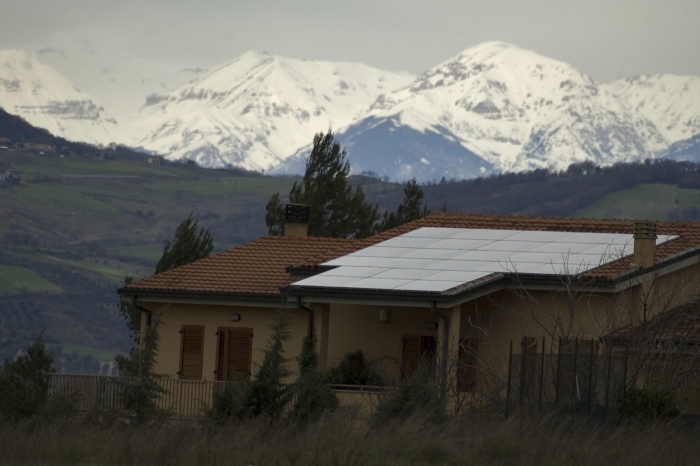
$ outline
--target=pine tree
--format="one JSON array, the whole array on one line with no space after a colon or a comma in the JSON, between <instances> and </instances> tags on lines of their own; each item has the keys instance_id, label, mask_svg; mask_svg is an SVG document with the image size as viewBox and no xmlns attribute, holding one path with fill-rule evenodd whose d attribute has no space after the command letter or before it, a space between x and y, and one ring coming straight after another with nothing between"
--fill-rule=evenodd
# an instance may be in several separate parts
<instances>
[{"instance_id":1,"label":"pine tree","mask_svg":"<svg viewBox=\"0 0 700 466\"><path fill-rule=\"evenodd\" d=\"M280 199L280 195L277 191L271 198L266 207L266 215L265 219L270 235L279 236L284 235L284 209Z\"/></svg>"},{"instance_id":2,"label":"pine tree","mask_svg":"<svg viewBox=\"0 0 700 466\"><path fill-rule=\"evenodd\" d=\"M306 163L306 171L301 183L295 182L290 192L289 198L292 203L304 204L310 206L310 215L308 231L309 236L348 238L362 238L371 235L379 217L378 207L367 204L363 190L359 185L354 192L347 182L350 171L350 165L346 158L346 152L334 139L333 133L329 130L326 134L318 133L314 138L312 151ZM269 229L269 234L278 235L282 233L284 228L284 211L277 192L267 205L266 223Z\"/></svg>"},{"instance_id":3,"label":"pine tree","mask_svg":"<svg viewBox=\"0 0 700 466\"><path fill-rule=\"evenodd\" d=\"M160 273L200 259L208 256L211 252L213 248L213 238L209 230L202 229L198 231L198 225L192 214L177 227L173 242L168 242L156 267L156 273Z\"/></svg>"},{"instance_id":4,"label":"pine tree","mask_svg":"<svg viewBox=\"0 0 700 466\"><path fill-rule=\"evenodd\" d=\"M377 232L384 231L418 219L428 215L430 211L427 206L422 206L422 202L424 197L424 193L415 179L409 181L404 189L404 199L395 212L391 212L385 211L382 221L377 225Z\"/></svg>"}]
</instances>

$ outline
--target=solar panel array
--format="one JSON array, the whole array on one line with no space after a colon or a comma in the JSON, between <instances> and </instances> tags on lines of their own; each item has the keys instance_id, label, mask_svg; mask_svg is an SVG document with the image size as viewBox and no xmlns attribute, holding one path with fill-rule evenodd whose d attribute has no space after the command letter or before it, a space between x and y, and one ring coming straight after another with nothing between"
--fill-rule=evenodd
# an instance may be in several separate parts
<instances>
[{"instance_id":1,"label":"solar panel array","mask_svg":"<svg viewBox=\"0 0 700 466\"><path fill-rule=\"evenodd\" d=\"M507 230L482 229L440 228L421 228L322 264L336 268L294 283L299 286L414 291L444 291L495 273L543 274L548 275L575 275L626 256L633 253L633 236L626 234ZM671 236L658 236L657 245L675 238Z\"/></svg>"}]
</instances>

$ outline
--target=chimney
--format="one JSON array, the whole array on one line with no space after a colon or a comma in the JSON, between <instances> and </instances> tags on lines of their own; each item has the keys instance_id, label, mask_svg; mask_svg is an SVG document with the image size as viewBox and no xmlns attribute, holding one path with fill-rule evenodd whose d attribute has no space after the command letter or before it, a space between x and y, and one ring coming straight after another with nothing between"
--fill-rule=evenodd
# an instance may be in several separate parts
<instances>
[{"instance_id":1,"label":"chimney","mask_svg":"<svg viewBox=\"0 0 700 466\"><path fill-rule=\"evenodd\" d=\"M656 247L657 231L657 226L656 222L646 221L635 223L634 236L634 254L633 261L642 268L647 268L653 266Z\"/></svg>"},{"instance_id":2,"label":"chimney","mask_svg":"<svg viewBox=\"0 0 700 466\"><path fill-rule=\"evenodd\" d=\"M308 225L310 210L309 206L301 204L287 204L285 207L285 219L284 236L291 237L308 237Z\"/></svg>"}]
</instances>

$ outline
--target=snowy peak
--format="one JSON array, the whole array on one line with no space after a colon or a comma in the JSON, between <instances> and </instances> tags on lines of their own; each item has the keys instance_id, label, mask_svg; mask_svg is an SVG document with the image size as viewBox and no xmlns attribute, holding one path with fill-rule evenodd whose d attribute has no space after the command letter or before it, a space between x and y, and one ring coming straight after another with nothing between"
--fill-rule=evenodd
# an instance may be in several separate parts
<instances>
[{"instance_id":1,"label":"snowy peak","mask_svg":"<svg viewBox=\"0 0 700 466\"><path fill-rule=\"evenodd\" d=\"M102 107L88 96L77 89L64 77L52 68L42 62L32 53L22 50L0 50L0 107L13 114L21 116L34 126L45 128L55 135L75 140L93 143L109 143L121 139L115 120L106 116Z\"/></svg>"},{"instance_id":2,"label":"snowy peak","mask_svg":"<svg viewBox=\"0 0 700 466\"><path fill-rule=\"evenodd\" d=\"M393 118L417 131L447 132L459 139L461 145L501 170L521 170L539 167L562 169L574 162L590 160L605 164L617 160L632 160L650 156L667 146L665 139L647 119L630 111L625 101L606 89L602 89L588 76L568 64L501 42L489 42L469 49L424 73L409 86L379 98L365 118L380 119Z\"/></svg>"},{"instance_id":3,"label":"snowy peak","mask_svg":"<svg viewBox=\"0 0 700 466\"><path fill-rule=\"evenodd\" d=\"M257 52L249 52L209 73L196 82L165 95L151 96L141 112L146 132L138 144L148 149L168 154L172 158L188 157L206 166L240 165L250 169L268 169L278 164L301 147L308 145L314 134L330 127L337 129L349 125L361 115L380 94L408 84L414 78L386 72L359 64L296 60Z\"/></svg>"}]
</instances>

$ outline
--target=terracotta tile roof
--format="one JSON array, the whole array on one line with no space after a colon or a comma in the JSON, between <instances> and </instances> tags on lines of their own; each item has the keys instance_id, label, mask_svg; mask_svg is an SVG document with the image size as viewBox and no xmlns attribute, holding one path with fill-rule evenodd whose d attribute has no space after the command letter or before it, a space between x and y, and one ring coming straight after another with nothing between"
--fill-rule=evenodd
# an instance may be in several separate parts
<instances>
[{"instance_id":1,"label":"terracotta tile roof","mask_svg":"<svg viewBox=\"0 0 700 466\"><path fill-rule=\"evenodd\" d=\"M609 335L613 341L622 342L628 341L635 344L652 344L656 346L667 344L674 344L695 345L700 344L700 302L695 302L661 313L643 325L623 327Z\"/></svg>"},{"instance_id":2,"label":"terracotta tile roof","mask_svg":"<svg viewBox=\"0 0 700 466\"><path fill-rule=\"evenodd\" d=\"M288 284L292 281L285 268L294 265L315 265L352 252L362 247L360 241L334 238L301 238L266 236L257 240L194 262L138 281L126 286L122 290L134 292L139 290L158 291L177 291L223 293L236 293L258 295L279 295L279 288Z\"/></svg>"},{"instance_id":3,"label":"terracotta tile roof","mask_svg":"<svg viewBox=\"0 0 700 466\"><path fill-rule=\"evenodd\" d=\"M435 213L423 218L363 240L324 238L294 238L266 236L252 242L172 270L140 280L121 289L133 293L140 290L157 291L206 292L230 294L279 295L279 288L290 284L292 280L285 268L291 266L314 267L324 262L422 227L435 227L592 232L633 234L635 220L540 217L510 216L452 213ZM658 234L678 235L682 238L657 247L656 256L657 261L669 256L700 246L700 222L659 221ZM629 257L592 270L586 275L606 278L635 268Z\"/></svg>"}]
</instances>

